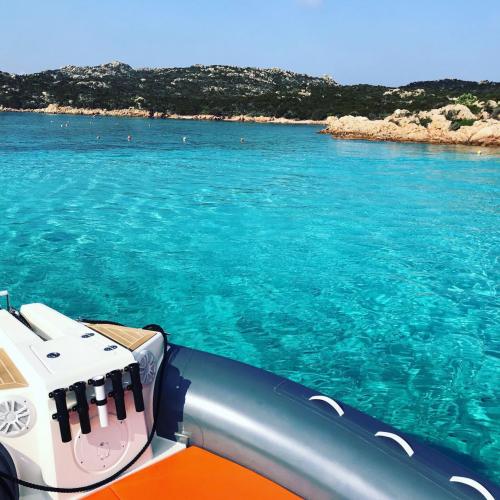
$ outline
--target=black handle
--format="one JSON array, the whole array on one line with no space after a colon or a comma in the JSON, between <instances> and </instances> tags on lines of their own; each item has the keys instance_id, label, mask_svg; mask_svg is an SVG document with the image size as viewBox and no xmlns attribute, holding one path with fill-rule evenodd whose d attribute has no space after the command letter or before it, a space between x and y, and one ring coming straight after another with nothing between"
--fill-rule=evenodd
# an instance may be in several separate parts
<instances>
[{"instance_id":1,"label":"black handle","mask_svg":"<svg viewBox=\"0 0 500 500\"><path fill-rule=\"evenodd\" d=\"M124 420L126 417L126 411L124 397L124 392L122 382L122 374L121 370L114 370L107 374L107 377L111 379L112 385L112 391L110 394L114 399L117 418L119 420Z\"/></svg>"},{"instance_id":2,"label":"black handle","mask_svg":"<svg viewBox=\"0 0 500 500\"><path fill-rule=\"evenodd\" d=\"M131 383L130 387L133 393L135 408L138 413L144 411L144 401L142 391L142 384L140 378L140 367L138 363L131 363L127 368L130 373Z\"/></svg>"},{"instance_id":3,"label":"black handle","mask_svg":"<svg viewBox=\"0 0 500 500\"><path fill-rule=\"evenodd\" d=\"M73 390L76 396L77 403L75 408L78 413L79 417L81 430L82 434L87 434L91 432L91 427L89 415L89 407L86 394L86 383L83 381L79 381L70 386L70 390Z\"/></svg>"},{"instance_id":4,"label":"black handle","mask_svg":"<svg viewBox=\"0 0 500 500\"><path fill-rule=\"evenodd\" d=\"M71 430L69 422L69 413L67 408L66 397L66 389L62 388L52 391L49 395L49 397L53 398L55 401L57 413L53 415L53 418L57 420L59 424L61 438L62 442L66 443L71 441Z\"/></svg>"}]
</instances>

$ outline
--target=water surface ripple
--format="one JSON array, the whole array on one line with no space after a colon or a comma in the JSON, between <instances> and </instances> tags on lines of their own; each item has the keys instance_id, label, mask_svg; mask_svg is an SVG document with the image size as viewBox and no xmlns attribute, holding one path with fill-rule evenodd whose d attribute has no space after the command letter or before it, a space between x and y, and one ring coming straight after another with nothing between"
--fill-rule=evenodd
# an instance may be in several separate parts
<instances>
[{"instance_id":1,"label":"water surface ripple","mask_svg":"<svg viewBox=\"0 0 500 500\"><path fill-rule=\"evenodd\" d=\"M69 315L106 318L134 325L157 322L167 326L174 341L249 362L328 393L405 431L471 457L473 467L499 481L500 431L500 356L499 259L500 164L498 155L477 156L473 151L434 146L340 141L317 135L315 127L13 114L0 114L0 288L9 288L16 304L41 300Z\"/></svg>"}]
</instances>

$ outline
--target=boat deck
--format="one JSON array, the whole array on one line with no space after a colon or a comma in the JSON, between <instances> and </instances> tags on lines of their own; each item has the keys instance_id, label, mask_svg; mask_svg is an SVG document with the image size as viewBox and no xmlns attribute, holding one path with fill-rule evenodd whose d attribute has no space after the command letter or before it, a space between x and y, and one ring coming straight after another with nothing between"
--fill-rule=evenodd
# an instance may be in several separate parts
<instances>
[{"instance_id":1,"label":"boat deck","mask_svg":"<svg viewBox=\"0 0 500 500\"><path fill-rule=\"evenodd\" d=\"M128 476L89 496L89 500L129 500L141 498L154 499L215 499L222 500L247 499L256 499L290 500L300 498L266 478L237 464L197 447L192 446L165 459Z\"/></svg>"}]
</instances>

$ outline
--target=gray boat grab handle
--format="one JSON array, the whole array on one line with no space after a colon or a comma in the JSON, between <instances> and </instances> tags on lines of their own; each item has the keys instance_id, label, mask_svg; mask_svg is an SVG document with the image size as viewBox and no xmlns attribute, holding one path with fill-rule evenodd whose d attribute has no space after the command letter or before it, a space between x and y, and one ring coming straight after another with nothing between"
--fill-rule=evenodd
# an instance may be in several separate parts
<instances>
[{"instance_id":1,"label":"gray boat grab handle","mask_svg":"<svg viewBox=\"0 0 500 500\"><path fill-rule=\"evenodd\" d=\"M382 431L378 431L380 432L375 433L375 437L384 437L392 440L399 444L410 458L412 456L414 455L414 451L407 441L405 440L401 437L394 433Z\"/></svg>"}]
</instances>

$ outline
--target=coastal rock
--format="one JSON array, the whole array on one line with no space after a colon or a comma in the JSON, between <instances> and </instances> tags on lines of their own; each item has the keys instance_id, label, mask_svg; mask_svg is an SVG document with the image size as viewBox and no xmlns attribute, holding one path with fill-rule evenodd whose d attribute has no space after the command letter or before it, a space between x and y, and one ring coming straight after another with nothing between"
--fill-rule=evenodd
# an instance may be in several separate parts
<instances>
[{"instance_id":1,"label":"coastal rock","mask_svg":"<svg viewBox=\"0 0 500 500\"><path fill-rule=\"evenodd\" d=\"M460 104L451 104L446 106L439 109L440 114L453 117L453 119L458 120L466 120L475 119L476 117L467 106Z\"/></svg>"},{"instance_id":2,"label":"coastal rock","mask_svg":"<svg viewBox=\"0 0 500 500\"><path fill-rule=\"evenodd\" d=\"M500 122L497 120L488 120L484 122L484 126L474 126L469 128L473 129L471 131L470 142L488 146L496 146L500 145Z\"/></svg>"},{"instance_id":3,"label":"coastal rock","mask_svg":"<svg viewBox=\"0 0 500 500\"><path fill-rule=\"evenodd\" d=\"M493 119L483 119L477 120L475 115L465 106L455 104L436 109L415 114L409 114L404 110L399 110L383 120L370 120L365 117L344 116L340 118L330 116L327 120L327 128L321 132L331 134L335 137L350 139L382 140L404 142L417 142L472 145L489 146L500 146L500 121ZM472 125L464 125L455 130L450 130L452 120L473 120Z\"/></svg>"},{"instance_id":4,"label":"coastal rock","mask_svg":"<svg viewBox=\"0 0 500 500\"><path fill-rule=\"evenodd\" d=\"M109 110L98 108L78 108L67 106L62 106L55 104L49 104L47 107L34 109L17 109L0 106L0 112L32 112L37 113L60 114L82 115L89 116L107 116L130 117L161 119L194 120L213 121L246 122L285 124L318 125L326 125L326 120L305 120L281 118L266 116L258 116L240 115L227 117L225 116L205 114L189 115L170 114L158 112L151 113L147 110L132 108Z\"/></svg>"},{"instance_id":5,"label":"coastal rock","mask_svg":"<svg viewBox=\"0 0 500 500\"><path fill-rule=\"evenodd\" d=\"M61 112L59 110L61 109L59 105L55 104L50 104L45 108L45 112L48 113L57 113Z\"/></svg>"},{"instance_id":6,"label":"coastal rock","mask_svg":"<svg viewBox=\"0 0 500 500\"><path fill-rule=\"evenodd\" d=\"M113 110L108 110L97 108L77 108L66 106L60 106L56 104L49 104L47 107L38 109L26 110L27 111L39 113L60 114L87 115L85 116L111 116L148 117L151 115L148 111L132 108Z\"/></svg>"},{"instance_id":7,"label":"coastal rock","mask_svg":"<svg viewBox=\"0 0 500 500\"><path fill-rule=\"evenodd\" d=\"M402 125L388 119L382 120L370 120L365 117L344 116L340 118L330 117L327 120L327 131L337 137L348 138L363 138L371 140L402 140L425 141L428 136L427 130L423 127L414 123L407 122ZM402 132L404 129L404 138Z\"/></svg>"},{"instance_id":8,"label":"coastal rock","mask_svg":"<svg viewBox=\"0 0 500 500\"><path fill-rule=\"evenodd\" d=\"M412 114L409 110L403 109L396 109L388 118L396 119L400 119L402 118L411 116Z\"/></svg>"}]
</instances>

